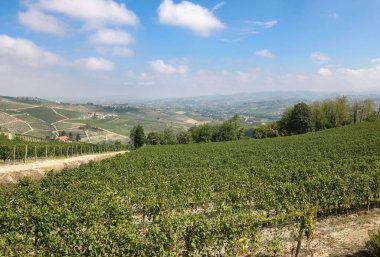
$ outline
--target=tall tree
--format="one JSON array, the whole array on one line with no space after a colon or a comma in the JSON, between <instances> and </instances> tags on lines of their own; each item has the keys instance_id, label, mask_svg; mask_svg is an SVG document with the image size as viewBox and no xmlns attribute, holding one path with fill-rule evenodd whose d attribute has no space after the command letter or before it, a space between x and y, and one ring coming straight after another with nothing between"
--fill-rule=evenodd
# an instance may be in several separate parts
<instances>
[{"instance_id":1,"label":"tall tree","mask_svg":"<svg viewBox=\"0 0 380 257\"><path fill-rule=\"evenodd\" d=\"M176 136L172 127L171 126L169 127L164 130L163 137L163 141L165 145L172 145L176 144L177 141Z\"/></svg>"},{"instance_id":2,"label":"tall tree","mask_svg":"<svg viewBox=\"0 0 380 257\"><path fill-rule=\"evenodd\" d=\"M370 98L364 100L363 105L363 116L365 120L370 121L376 119L376 109L374 100Z\"/></svg>"},{"instance_id":3,"label":"tall tree","mask_svg":"<svg viewBox=\"0 0 380 257\"><path fill-rule=\"evenodd\" d=\"M300 103L295 105L290 115L289 123L288 125L288 129L290 133L299 134L305 133L311 131L313 127L312 122L312 113L310 107L305 103Z\"/></svg>"},{"instance_id":4,"label":"tall tree","mask_svg":"<svg viewBox=\"0 0 380 257\"><path fill-rule=\"evenodd\" d=\"M144 131L143 126L139 125L136 126L131 129L130 134L131 145L136 149L142 147L146 142L146 137Z\"/></svg>"}]
</instances>

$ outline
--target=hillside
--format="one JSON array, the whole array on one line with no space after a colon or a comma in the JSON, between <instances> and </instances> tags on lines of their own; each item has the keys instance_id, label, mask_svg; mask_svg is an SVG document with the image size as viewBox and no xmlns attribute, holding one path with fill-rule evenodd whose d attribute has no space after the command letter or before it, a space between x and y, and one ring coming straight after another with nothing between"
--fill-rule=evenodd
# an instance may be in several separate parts
<instances>
[{"instance_id":1,"label":"hillside","mask_svg":"<svg viewBox=\"0 0 380 257\"><path fill-rule=\"evenodd\" d=\"M75 104L59 103L37 98L25 97L3 97L0 97L0 128L2 128L16 133L44 138L47 137L53 137L63 130L69 133L80 134L82 142L98 143L108 141L114 141L118 140L127 143L130 130L137 124L141 124L145 127L146 131L163 131L170 123L174 130L178 131L192 127L197 120L205 121L204 118L183 113L178 114L172 109L160 109L147 107L143 106L139 107L132 107L126 104L98 105L92 103L80 104Z\"/></svg>"},{"instance_id":2,"label":"hillside","mask_svg":"<svg viewBox=\"0 0 380 257\"><path fill-rule=\"evenodd\" d=\"M147 256L189 256L221 253L225 256L240 256L262 252L266 253L283 252L286 243L297 237L299 218L305 219L305 235L313 234L316 218L332 214L350 212L370 207L379 202L380 188L380 122L364 123L297 136L271 139L202 144L145 147L134 152L109 160L82 166L76 169L66 170L56 175L50 174L40 182L24 180L16 187L0 187L0 219L4 221L0 229L0 246L5 256L15 249L19 255L34 254L72 255ZM268 236L263 229L270 225L280 231L289 231L287 238L281 238L277 232Z\"/></svg>"}]
</instances>

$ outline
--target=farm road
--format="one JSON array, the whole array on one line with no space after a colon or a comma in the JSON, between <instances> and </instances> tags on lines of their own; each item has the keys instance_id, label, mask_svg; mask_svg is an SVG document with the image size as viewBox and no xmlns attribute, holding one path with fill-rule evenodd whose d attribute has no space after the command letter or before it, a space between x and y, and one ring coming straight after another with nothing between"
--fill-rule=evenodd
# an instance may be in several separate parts
<instances>
[{"instance_id":1,"label":"farm road","mask_svg":"<svg viewBox=\"0 0 380 257\"><path fill-rule=\"evenodd\" d=\"M33 179L38 179L42 178L45 174L45 172L53 170L53 171L58 172L66 168L74 168L91 161L98 161L114 157L117 155L126 153L126 151L121 151L119 152L115 152L100 154L87 155L81 156L62 159L55 159L43 160L35 162L31 162L24 164L9 165L9 164L4 165L0 165L0 184L12 184L17 182L20 178L25 177L29 177Z\"/></svg>"}]
</instances>

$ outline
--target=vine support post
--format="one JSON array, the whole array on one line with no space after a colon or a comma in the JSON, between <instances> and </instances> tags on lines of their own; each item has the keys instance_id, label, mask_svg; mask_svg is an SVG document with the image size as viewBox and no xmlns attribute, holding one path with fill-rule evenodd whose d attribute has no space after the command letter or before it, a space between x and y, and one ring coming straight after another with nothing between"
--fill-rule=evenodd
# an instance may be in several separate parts
<instances>
[{"instance_id":1,"label":"vine support post","mask_svg":"<svg viewBox=\"0 0 380 257\"><path fill-rule=\"evenodd\" d=\"M45 156L47 160L48 157L48 147L46 144L45 151Z\"/></svg>"},{"instance_id":2,"label":"vine support post","mask_svg":"<svg viewBox=\"0 0 380 257\"><path fill-rule=\"evenodd\" d=\"M299 253L301 248L302 239L303 233L305 229L305 221L304 217L301 217L300 224L299 235L297 245L295 256L295 257L299 257Z\"/></svg>"},{"instance_id":3,"label":"vine support post","mask_svg":"<svg viewBox=\"0 0 380 257\"><path fill-rule=\"evenodd\" d=\"M24 163L26 163L28 151L28 147L29 146L25 145L25 150Z\"/></svg>"},{"instance_id":4,"label":"vine support post","mask_svg":"<svg viewBox=\"0 0 380 257\"><path fill-rule=\"evenodd\" d=\"M37 146L34 147L35 160L37 163Z\"/></svg>"},{"instance_id":5,"label":"vine support post","mask_svg":"<svg viewBox=\"0 0 380 257\"><path fill-rule=\"evenodd\" d=\"M53 148L53 158L55 158L55 145Z\"/></svg>"},{"instance_id":6,"label":"vine support post","mask_svg":"<svg viewBox=\"0 0 380 257\"><path fill-rule=\"evenodd\" d=\"M14 144L13 151L13 162L15 165L16 159L16 147Z\"/></svg>"}]
</instances>

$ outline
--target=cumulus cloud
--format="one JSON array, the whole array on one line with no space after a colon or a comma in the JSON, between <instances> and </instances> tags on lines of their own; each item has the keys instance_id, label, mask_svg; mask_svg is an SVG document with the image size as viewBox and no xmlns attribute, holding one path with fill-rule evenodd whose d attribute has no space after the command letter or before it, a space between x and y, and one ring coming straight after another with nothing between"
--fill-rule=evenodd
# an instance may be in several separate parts
<instances>
[{"instance_id":1,"label":"cumulus cloud","mask_svg":"<svg viewBox=\"0 0 380 257\"><path fill-rule=\"evenodd\" d=\"M185 65L180 65L176 67L167 63L166 65L164 61L159 59L160 60L156 60L148 62L149 65L152 70L157 73L169 75L172 74L186 74L188 71L188 67Z\"/></svg>"},{"instance_id":2,"label":"cumulus cloud","mask_svg":"<svg viewBox=\"0 0 380 257\"><path fill-rule=\"evenodd\" d=\"M18 12L18 19L20 23L28 28L33 31L45 33L58 35L62 35L66 34L67 30L66 25L53 16L34 9L31 9L25 12Z\"/></svg>"},{"instance_id":3,"label":"cumulus cloud","mask_svg":"<svg viewBox=\"0 0 380 257\"><path fill-rule=\"evenodd\" d=\"M329 61L330 59L331 58L327 55L321 52L312 52L310 55L311 60L312 60L317 63L324 63Z\"/></svg>"},{"instance_id":4,"label":"cumulus cloud","mask_svg":"<svg viewBox=\"0 0 380 257\"><path fill-rule=\"evenodd\" d=\"M130 33L123 30L117 29L102 29L97 31L95 35L93 35L90 39L91 42L97 44L120 45L128 45L133 42L133 37Z\"/></svg>"},{"instance_id":5,"label":"cumulus cloud","mask_svg":"<svg viewBox=\"0 0 380 257\"><path fill-rule=\"evenodd\" d=\"M137 16L131 11L127 8L125 4L117 2L113 0L43 0L39 0L34 6L42 10L60 13L70 17L82 20L87 22L118 24L137 26L139 24L139 20Z\"/></svg>"},{"instance_id":6,"label":"cumulus cloud","mask_svg":"<svg viewBox=\"0 0 380 257\"><path fill-rule=\"evenodd\" d=\"M327 68L320 68L317 73L322 76L325 77L329 77L333 75L331 74L333 74L331 70Z\"/></svg>"},{"instance_id":7,"label":"cumulus cloud","mask_svg":"<svg viewBox=\"0 0 380 257\"><path fill-rule=\"evenodd\" d=\"M256 52L257 57L258 56L266 58L273 58L275 57L269 50L265 49L262 50Z\"/></svg>"},{"instance_id":8,"label":"cumulus cloud","mask_svg":"<svg viewBox=\"0 0 380 257\"><path fill-rule=\"evenodd\" d=\"M209 36L213 31L218 30L224 29L225 25L209 10L201 6L188 1L183 1L179 4L175 4L172 0L164 0L159 7L157 11L158 13L158 18L160 23L163 24L185 28L191 30L197 34L203 36Z\"/></svg>"},{"instance_id":9,"label":"cumulus cloud","mask_svg":"<svg viewBox=\"0 0 380 257\"><path fill-rule=\"evenodd\" d=\"M88 70L99 71L110 71L114 69L114 64L106 59L93 57L88 57L90 58L86 58L80 59L75 61L75 64L84 68Z\"/></svg>"},{"instance_id":10,"label":"cumulus cloud","mask_svg":"<svg viewBox=\"0 0 380 257\"><path fill-rule=\"evenodd\" d=\"M6 35L0 35L0 61L4 60L9 63L14 64L21 64L33 66L39 66L58 63L60 57L52 52L46 51L39 47L31 41L27 39L10 37Z\"/></svg>"}]
</instances>

